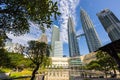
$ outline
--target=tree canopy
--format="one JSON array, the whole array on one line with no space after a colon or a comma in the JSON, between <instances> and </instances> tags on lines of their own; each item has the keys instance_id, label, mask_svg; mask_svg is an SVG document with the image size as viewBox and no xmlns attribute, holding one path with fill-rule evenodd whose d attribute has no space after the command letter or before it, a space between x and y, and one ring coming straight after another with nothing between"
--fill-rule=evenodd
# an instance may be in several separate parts
<instances>
[{"instance_id":1,"label":"tree canopy","mask_svg":"<svg viewBox=\"0 0 120 80\"><path fill-rule=\"evenodd\" d=\"M30 59L35 65L35 69L33 71L32 75L31 80L34 80L35 76L35 74L38 70L40 66L46 67L44 66L50 66L47 64L51 64L49 62L50 58L49 60L48 56L49 58L49 54L48 50L49 52L49 47L46 43L42 42L35 41L31 41L27 43L29 44L28 50L28 53L27 54Z\"/></svg>"},{"instance_id":2,"label":"tree canopy","mask_svg":"<svg viewBox=\"0 0 120 80\"><path fill-rule=\"evenodd\" d=\"M107 73L113 70L114 74L116 74L116 67L117 65L115 61L107 52L99 51L98 51L96 55L96 60L95 61L91 61L87 66L88 69L95 70L103 71L106 75L107 78Z\"/></svg>"},{"instance_id":3,"label":"tree canopy","mask_svg":"<svg viewBox=\"0 0 120 80\"><path fill-rule=\"evenodd\" d=\"M58 17L56 16L61 14L58 11L57 2L54 3L52 0L0 0L0 28L6 32L9 32L14 34L15 35L19 35L23 34L27 32L29 32L29 21L27 20L31 20L34 21L40 25L40 26L38 27L44 31L46 26L46 28L49 28L52 23L51 17L54 16L55 19Z\"/></svg>"}]
</instances>

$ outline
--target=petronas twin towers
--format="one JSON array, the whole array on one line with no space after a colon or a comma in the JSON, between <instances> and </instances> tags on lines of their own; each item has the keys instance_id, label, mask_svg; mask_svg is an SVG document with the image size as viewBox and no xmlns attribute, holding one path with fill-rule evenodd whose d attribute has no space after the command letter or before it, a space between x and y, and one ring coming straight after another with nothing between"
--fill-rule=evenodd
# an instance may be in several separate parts
<instances>
[{"instance_id":1,"label":"petronas twin towers","mask_svg":"<svg viewBox=\"0 0 120 80\"><path fill-rule=\"evenodd\" d=\"M85 10L81 9L80 12L80 17L82 26L84 33L79 35L85 36L89 51L89 52L93 52L97 50L102 46L100 40L92 22L89 16ZM103 26L105 30L108 34L108 35L110 38L112 42L120 39L120 20L108 9L106 9L98 13L97 14L98 18ZM72 17L69 17L68 20L68 26L67 24L68 30L68 34L69 50L69 56L71 57L75 57L80 56L80 54L77 38L80 36L76 36L74 23ZM63 55L63 49L62 42L60 40L60 31L58 27L57 26L53 26L52 37L51 46L52 50L50 56L55 57L62 57ZM43 35L42 41L45 41L45 35Z\"/></svg>"},{"instance_id":2,"label":"petronas twin towers","mask_svg":"<svg viewBox=\"0 0 120 80\"><path fill-rule=\"evenodd\" d=\"M81 21L82 25L85 35L88 46L90 52L92 52L96 50L100 47L101 47L101 42L100 41L97 33L91 20L87 13L86 14L85 10L81 9L80 14Z\"/></svg>"},{"instance_id":3,"label":"petronas twin towers","mask_svg":"<svg viewBox=\"0 0 120 80\"><path fill-rule=\"evenodd\" d=\"M82 24L83 29L87 43L89 51L92 52L96 50L100 47L101 47L101 43L98 36L96 32L93 24L90 18L86 12L84 11L86 10L81 9L80 16ZM68 22L68 34L69 48L70 57L80 56L78 55L80 55L79 48L76 35L75 32L73 21L71 17L69 17Z\"/></svg>"},{"instance_id":4,"label":"petronas twin towers","mask_svg":"<svg viewBox=\"0 0 120 80\"><path fill-rule=\"evenodd\" d=\"M76 36L74 26L73 19L70 17L69 16L68 23L68 35L69 49L70 57L80 56L78 55L80 55L79 50L79 48Z\"/></svg>"}]
</instances>

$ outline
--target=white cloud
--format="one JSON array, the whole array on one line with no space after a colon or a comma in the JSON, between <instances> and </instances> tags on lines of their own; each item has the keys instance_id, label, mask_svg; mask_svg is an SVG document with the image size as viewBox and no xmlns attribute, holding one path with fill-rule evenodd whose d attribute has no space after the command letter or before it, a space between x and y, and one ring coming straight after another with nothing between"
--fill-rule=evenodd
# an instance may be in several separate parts
<instances>
[{"instance_id":1,"label":"white cloud","mask_svg":"<svg viewBox=\"0 0 120 80\"><path fill-rule=\"evenodd\" d=\"M42 32L39 28L39 25L37 24L32 23L34 22L29 22L30 24L30 33L19 36L18 37L13 35L14 34L7 34L9 38L11 38L13 43L19 43L23 45L27 45L27 42L31 40L38 40L40 37ZM46 30L46 34L48 38L48 42L50 42L51 38L51 31L52 30L48 29Z\"/></svg>"},{"instance_id":2,"label":"white cloud","mask_svg":"<svg viewBox=\"0 0 120 80\"><path fill-rule=\"evenodd\" d=\"M27 41L32 40L36 40L36 38L32 36L28 35L30 34L25 34L25 35L17 37L12 34L6 34L10 37L8 38L11 38L13 43L19 43L23 45L26 45L27 43Z\"/></svg>"},{"instance_id":3,"label":"white cloud","mask_svg":"<svg viewBox=\"0 0 120 80\"><path fill-rule=\"evenodd\" d=\"M80 0L54 0L52 1L57 1L58 3L60 13L61 11L60 21L59 19L60 27L61 31L60 29L61 33L60 31L61 37L62 38L60 38L62 42L67 43L68 43L68 36L67 27L68 17L70 16L74 17L73 18L74 23L76 19L76 10L75 10L77 6L78 5ZM76 22L75 25L76 27Z\"/></svg>"},{"instance_id":4,"label":"white cloud","mask_svg":"<svg viewBox=\"0 0 120 80\"><path fill-rule=\"evenodd\" d=\"M57 1L58 3L59 10L61 13L61 15L58 21L60 22L58 22L60 25L60 29L61 33L60 31L61 37L62 38L60 38L63 43L68 43L68 38L67 27L68 17L71 16L72 16L75 23L76 18L76 14L75 9L77 6L80 0L54 0L52 1ZM35 24L31 22L30 21L31 26L30 29L30 33L26 34L22 36L16 37L11 34L6 34L11 38L11 40L12 38L14 43L18 43L23 44L23 45L27 43L27 41L32 40L36 40L40 37L41 33L40 29L37 27L40 25ZM52 41L51 40L51 29L47 29L46 32L48 38L48 42ZM75 24L76 26L76 23Z\"/></svg>"}]
</instances>

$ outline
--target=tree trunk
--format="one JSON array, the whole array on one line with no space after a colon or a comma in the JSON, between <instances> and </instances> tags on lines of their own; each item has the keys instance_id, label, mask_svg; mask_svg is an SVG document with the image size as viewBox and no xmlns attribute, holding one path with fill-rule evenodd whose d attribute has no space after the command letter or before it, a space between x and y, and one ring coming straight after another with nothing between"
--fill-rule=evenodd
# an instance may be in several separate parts
<instances>
[{"instance_id":1,"label":"tree trunk","mask_svg":"<svg viewBox=\"0 0 120 80\"><path fill-rule=\"evenodd\" d=\"M116 70L113 66L114 77L117 77L116 72Z\"/></svg>"},{"instance_id":2,"label":"tree trunk","mask_svg":"<svg viewBox=\"0 0 120 80\"><path fill-rule=\"evenodd\" d=\"M105 72L105 78L107 78L107 71L105 69L104 74Z\"/></svg>"},{"instance_id":3,"label":"tree trunk","mask_svg":"<svg viewBox=\"0 0 120 80\"><path fill-rule=\"evenodd\" d=\"M35 78L35 74L38 70L39 68L39 64L37 64L33 72L32 71L32 75L31 80L34 80Z\"/></svg>"},{"instance_id":4,"label":"tree trunk","mask_svg":"<svg viewBox=\"0 0 120 80\"><path fill-rule=\"evenodd\" d=\"M112 70L113 70L115 76L116 78L116 71L115 67L114 62L110 60Z\"/></svg>"},{"instance_id":5,"label":"tree trunk","mask_svg":"<svg viewBox=\"0 0 120 80\"><path fill-rule=\"evenodd\" d=\"M114 74L116 74L116 70L113 66L113 70Z\"/></svg>"},{"instance_id":6,"label":"tree trunk","mask_svg":"<svg viewBox=\"0 0 120 80\"><path fill-rule=\"evenodd\" d=\"M105 73L105 78L107 78L107 73Z\"/></svg>"}]
</instances>

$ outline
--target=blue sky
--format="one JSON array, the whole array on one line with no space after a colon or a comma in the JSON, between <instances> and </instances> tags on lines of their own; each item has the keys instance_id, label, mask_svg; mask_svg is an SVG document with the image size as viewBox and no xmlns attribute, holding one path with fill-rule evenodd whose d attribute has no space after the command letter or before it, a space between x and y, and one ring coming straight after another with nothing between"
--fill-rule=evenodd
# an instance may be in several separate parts
<instances>
[{"instance_id":1,"label":"blue sky","mask_svg":"<svg viewBox=\"0 0 120 80\"><path fill-rule=\"evenodd\" d=\"M85 11L86 9L86 11L89 15L91 19L93 22L95 28L97 32L102 43L102 45L104 45L110 42L111 42L107 34L103 28L103 27L97 17L96 14L97 13L104 9L108 8L109 9L120 19L120 3L119 5L120 1L120 0L80 0L80 3L78 7L77 5L76 11L79 13L77 14L79 17L80 7L82 7ZM89 53L86 45L84 37L79 40L80 51L82 55L85 54ZM81 29L81 23L79 22L79 18L78 20L77 23L78 21L76 28L80 29L79 28L79 25Z\"/></svg>"},{"instance_id":2,"label":"blue sky","mask_svg":"<svg viewBox=\"0 0 120 80\"><path fill-rule=\"evenodd\" d=\"M110 42L111 42L108 36L100 22L97 17L96 14L97 13L104 9L108 8L109 9L120 19L120 7L119 9L120 5L119 7L120 0L80 0L75 9L75 13L74 14L68 13L70 14L74 17L75 21L76 33L79 34L82 32L83 32L82 29L82 27L80 19L80 8L82 8L88 13L90 17L93 22L95 28L101 41L102 45L104 45ZM80 51L81 55L84 55L89 53L88 48L87 46L85 37L83 37L85 36L81 37L78 39ZM64 54L68 56L69 54L68 44L66 43L62 44L64 45ZM60 24L59 26L61 27Z\"/></svg>"},{"instance_id":3,"label":"blue sky","mask_svg":"<svg viewBox=\"0 0 120 80\"><path fill-rule=\"evenodd\" d=\"M54 24L58 26L59 26L61 33L61 40L63 43L64 56L65 55L69 56L68 42L67 29L67 21L69 16L72 16L74 20L76 30L76 34L84 33L83 32L82 27L80 19L80 8L83 8L89 15L92 20L96 30L102 43L102 45L104 45L110 42L110 40L108 36L107 35L107 34L103 28L103 27L97 17L96 14L97 13L104 9L108 8L109 9L118 17L119 20L120 18L120 0L54 0L52 1L57 1L58 3L59 11L61 12L61 16L57 18L59 19L52 24ZM22 36L18 37L14 37L13 35L9 34L8 34L10 38L14 39L13 40L13 42L18 43L25 45L28 40L36 40L40 37L41 31L40 32L36 26L39 26L30 22L31 23L30 32L29 34L26 34ZM88 49L85 38L84 36L78 39L79 45L79 47L81 55L89 54ZM48 41L50 42L51 40L51 31L50 29L46 31L46 33L48 37Z\"/></svg>"}]
</instances>

